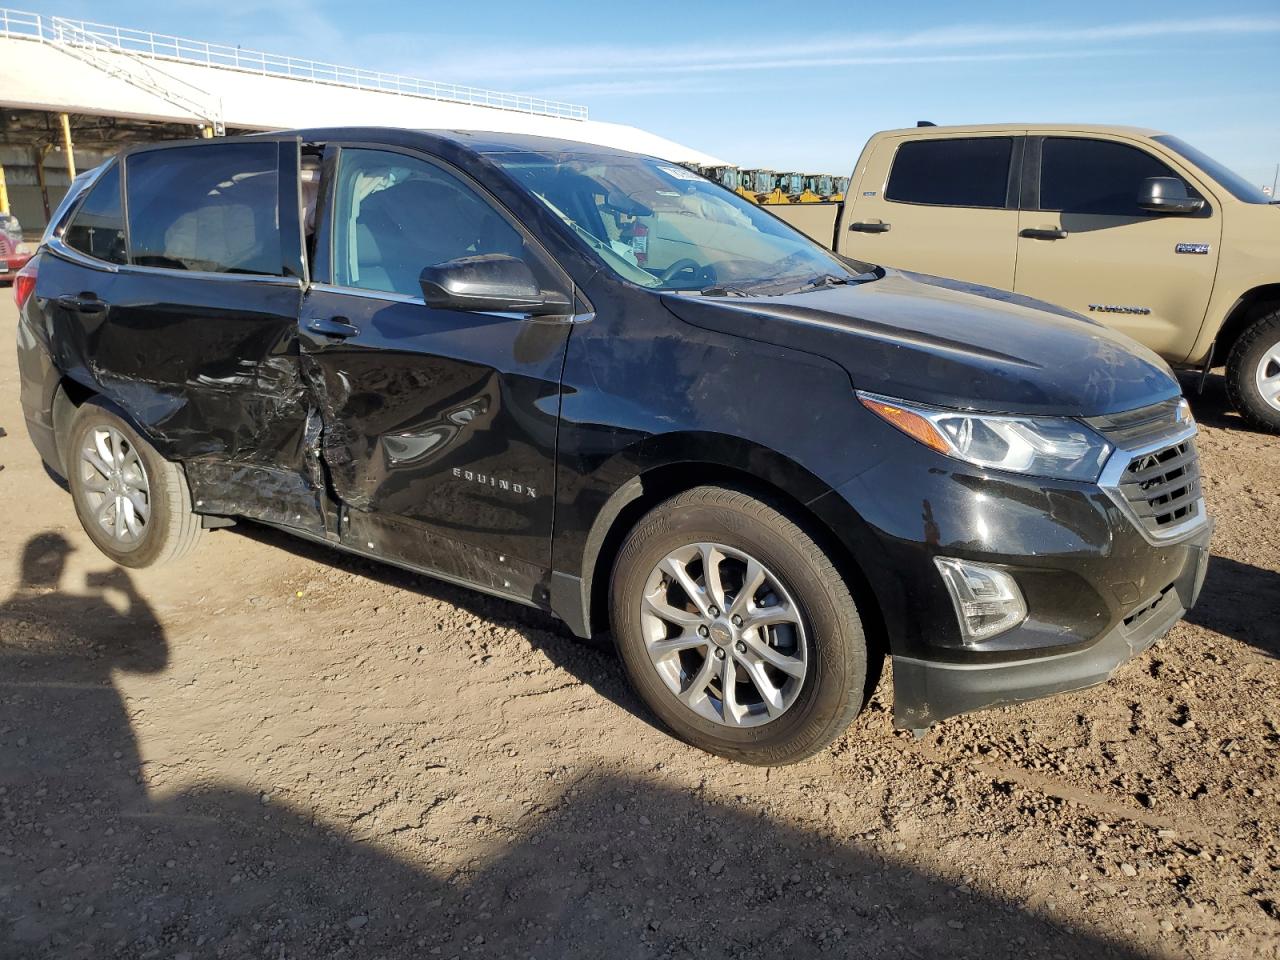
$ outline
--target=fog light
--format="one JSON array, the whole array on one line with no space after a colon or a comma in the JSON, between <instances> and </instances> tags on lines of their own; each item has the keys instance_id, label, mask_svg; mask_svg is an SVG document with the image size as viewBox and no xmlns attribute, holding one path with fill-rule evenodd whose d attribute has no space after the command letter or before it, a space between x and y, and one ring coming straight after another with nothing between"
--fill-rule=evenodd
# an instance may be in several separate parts
<instances>
[{"instance_id":1,"label":"fog light","mask_svg":"<svg viewBox=\"0 0 1280 960\"><path fill-rule=\"evenodd\" d=\"M934 561L951 596L957 613L963 643L974 643L1011 629L1021 623L1028 616L1025 602L1013 577L1001 570L989 566L951 558L935 557Z\"/></svg>"}]
</instances>

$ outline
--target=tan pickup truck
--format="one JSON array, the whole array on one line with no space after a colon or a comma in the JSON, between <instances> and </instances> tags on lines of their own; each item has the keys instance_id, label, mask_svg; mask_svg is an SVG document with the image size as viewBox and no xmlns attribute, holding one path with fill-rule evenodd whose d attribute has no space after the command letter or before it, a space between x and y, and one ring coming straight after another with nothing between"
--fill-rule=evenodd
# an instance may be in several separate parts
<instances>
[{"instance_id":1,"label":"tan pickup truck","mask_svg":"<svg viewBox=\"0 0 1280 960\"><path fill-rule=\"evenodd\" d=\"M1153 131L1111 126L1005 124L961 127L922 126L876 133L858 158L844 202L765 207L839 253L857 259L1001 288L1064 306L1124 332L1180 368L1226 365L1228 391L1238 411L1255 425L1280 432L1280 210L1263 191L1180 139Z\"/></svg>"}]
</instances>

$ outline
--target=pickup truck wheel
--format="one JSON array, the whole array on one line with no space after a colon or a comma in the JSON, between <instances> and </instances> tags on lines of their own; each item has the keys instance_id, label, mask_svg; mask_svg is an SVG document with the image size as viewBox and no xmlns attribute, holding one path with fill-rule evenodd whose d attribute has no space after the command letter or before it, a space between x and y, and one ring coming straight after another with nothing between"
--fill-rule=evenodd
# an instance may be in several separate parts
<instances>
[{"instance_id":1,"label":"pickup truck wheel","mask_svg":"<svg viewBox=\"0 0 1280 960\"><path fill-rule=\"evenodd\" d=\"M1232 349L1227 362L1227 390L1232 403L1244 418L1256 426L1274 432L1280 432L1280 308L1265 314L1245 330Z\"/></svg>"},{"instance_id":2,"label":"pickup truck wheel","mask_svg":"<svg viewBox=\"0 0 1280 960\"><path fill-rule=\"evenodd\" d=\"M665 725L686 742L717 755L755 765L777 765L800 761L825 747L840 734L862 706L867 665L867 647L858 611L846 584L827 555L802 528L773 506L731 488L703 486L682 493L653 508L630 532L615 564L611 586L611 617L615 642L634 688Z\"/></svg>"},{"instance_id":3,"label":"pickup truck wheel","mask_svg":"<svg viewBox=\"0 0 1280 960\"><path fill-rule=\"evenodd\" d=\"M199 517L192 512L190 495L183 470L179 465L165 460L134 429L107 404L96 399L85 402L72 418L63 447L68 483L80 521L91 540L105 554L120 565L137 568L161 564L185 554L194 546L203 528Z\"/></svg>"}]
</instances>

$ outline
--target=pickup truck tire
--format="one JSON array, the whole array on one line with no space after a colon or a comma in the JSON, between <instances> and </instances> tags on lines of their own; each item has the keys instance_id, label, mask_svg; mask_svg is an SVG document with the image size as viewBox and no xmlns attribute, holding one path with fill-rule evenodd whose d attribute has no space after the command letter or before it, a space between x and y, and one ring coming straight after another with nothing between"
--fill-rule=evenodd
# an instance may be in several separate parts
<instances>
[{"instance_id":1,"label":"pickup truck tire","mask_svg":"<svg viewBox=\"0 0 1280 960\"><path fill-rule=\"evenodd\" d=\"M1280 432L1280 307L1261 316L1248 327L1236 342L1228 357L1226 379L1228 395L1233 405L1251 425L1273 432Z\"/></svg>"},{"instance_id":2,"label":"pickup truck tire","mask_svg":"<svg viewBox=\"0 0 1280 960\"><path fill-rule=\"evenodd\" d=\"M848 586L829 557L799 525L776 507L737 489L702 485L679 494L651 509L628 534L614 567L611 583L611 617L614 639L633 687L664 725L684 741L716 755L753 765L779 765L799 761L823 749L842 732L862 707L868 655L861 619Z\"/></svg>"},{"instance_id":3,"label":"pickup truck tire","mask_svg":"<svg viewBox=\"0 0 1280 960\"><path fill-rule=\"evenodd\" d=\"M182 466L165 460L106 402L92 398L81 405L72 418L63 445L63 458L73 502L85 532L101 551L121 566L140 568L168 562L189 552L202 534L201 518L192 512L189 489Z\"/></svg>"}]
</instances>

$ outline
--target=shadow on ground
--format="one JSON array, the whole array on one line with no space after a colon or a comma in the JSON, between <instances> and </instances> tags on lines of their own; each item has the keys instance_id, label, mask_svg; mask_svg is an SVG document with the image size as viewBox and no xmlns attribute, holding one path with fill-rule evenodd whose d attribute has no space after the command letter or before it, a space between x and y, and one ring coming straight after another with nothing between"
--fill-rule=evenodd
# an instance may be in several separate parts
<instances>
[{"instance_id":1,"label":"shadow on ground","mask_svg":"<svg viewBox=\"0 0 1280 960\"><path fill-rule=\"evenodd\" d=\"M123 569L91 581L87 596L58 589L68 544L55 534L31 539L23 556L23 585L0 609L0 953L6 957L203 956L448 956L585 958L851 955L981 957L1006 956L1139 957L1126 947L1048 922L1012 903L978 895L845 842L776 823L759 810L715 803L650 780L654 772L586 773L550 808L532 807L503 824L476 817L475 837L433 827L432 798L423 797L421 825L394 839L414 860L401 859L298 812L226 784L159 799L149 795L126 703L112 680L119 671L162 671L173 655L161 627ZM433 868L442 850L476 849L478 858L458 873Z\"/></svg>"},{"instance_id":2,"label":"shadow on ground","mask_svg":"<svg viewBox=\"0 0 1280 960\"><path fill-rule=\"evenodd\" d=\"M607 635L585 640L574 636L559 619L541 610L465 588L300 538L278 529L250 522L239 522L230 532L311 561L340 569L350 574L447 603L489 623L514 629L551 662L591 687L602 696L651 726L661 730L653 716L631 690L610 639Z\"/></svg>"},{"instance_id":3,"label":"shadow on ground","mask_svg":"<svg viewBox=\"0 0 1280 960\"><path fill-rule=\"evenodd\" d=\"M1199 602L1186 615L1187 621L1252 646L1273 658L1280 658L1280 573L1214 554L1210 560ZM1260 600L1272 598L1272 616L1259 616Z\"/></svg>"},{"instance_id":4,"label":"shadow on ground","mask_svg":"<svg viewBox=\"0 0 1280 960\"><path fill-rule=\"evenodd\" d=\"M1252 426L1236 413L1228 397L1224 374L1220 371L1210 373L1204 380L1204 387L1201 391L1201 374L1197 371L1184 371L1179 374L1180 385L1191 406L1196 420L1203 426L1222 428L1245 434L1253 433L1268 436L1265 432Z\"/></svg>"}]
</instances>

